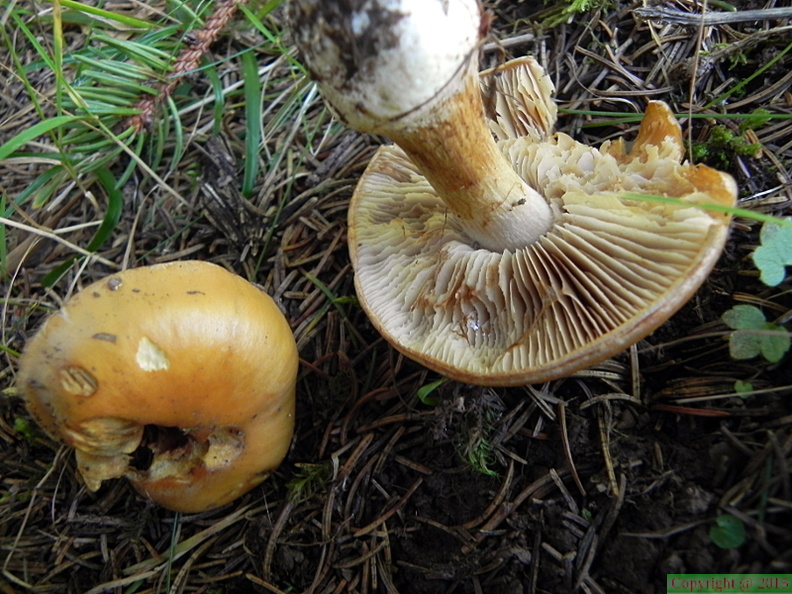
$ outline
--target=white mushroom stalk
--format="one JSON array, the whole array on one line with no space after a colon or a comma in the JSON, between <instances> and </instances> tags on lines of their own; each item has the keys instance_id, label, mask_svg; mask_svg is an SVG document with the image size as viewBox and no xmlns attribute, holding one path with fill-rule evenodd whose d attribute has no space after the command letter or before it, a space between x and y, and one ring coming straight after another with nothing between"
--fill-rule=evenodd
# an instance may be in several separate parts
<instances>
[{"instance_id":1,"label":"white mushroom stalk","mask_svg":"<svg viewBox=\"0 0 792 594\"><path fill-rule=\"evenodd\" d=\"M477 0L353 0L346 2L323 0L294 0L291 4L293 31L305 62L324 97L338 118L351 129L389 137L407 154L472 240L490 251L516 250L534 242L551 228L554 215L546 200L520 177L495 144L485 116L476 67L482 16Z\"/></svg>"}]
</instances>

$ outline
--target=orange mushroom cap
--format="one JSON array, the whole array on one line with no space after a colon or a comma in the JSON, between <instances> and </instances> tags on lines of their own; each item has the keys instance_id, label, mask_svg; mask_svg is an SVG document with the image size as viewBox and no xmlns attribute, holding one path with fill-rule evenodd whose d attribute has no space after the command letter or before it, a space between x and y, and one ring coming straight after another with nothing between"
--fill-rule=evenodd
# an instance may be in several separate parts
<instances>
[{"instance_id":1,"label":"orange mushroom cap","mask_svg":"<svg viewBox=\"0 0 792 594\"><path fill-rule=\"evenodd\" d=\"M96 491L105 479L126 476L138 491L167 508L192 513L225 504L262 482L279 465L288 450L293 432L298 353L289 324L272 299L250 283L218 266L203 262L185 261L128 270L100 280L69 299L60 311L49 318L27 345L20 363L18 382L30 412L48 433L76 449L79 471L89 488Z\"/></svg>"}]
</instances>

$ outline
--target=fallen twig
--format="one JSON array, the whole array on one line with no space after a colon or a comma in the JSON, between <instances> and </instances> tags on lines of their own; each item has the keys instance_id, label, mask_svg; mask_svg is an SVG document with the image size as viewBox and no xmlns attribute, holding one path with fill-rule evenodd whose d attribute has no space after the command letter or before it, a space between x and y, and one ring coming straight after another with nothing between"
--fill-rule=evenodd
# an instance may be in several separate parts
<instances>
[{"instance_id":1,"label":"fallen twig","mask_svg":"<svg viewBox=\"0 0 792 594\"><path fill-rule=\"evenodd\" d=\"M670 24L711 26L744 22L778 20L792 18L792 7L788 7L727 12L688 13L664 7L642 7L634 10L634 15L640 19L647 21L656 21Z\"/></svg>"}]
</instances>

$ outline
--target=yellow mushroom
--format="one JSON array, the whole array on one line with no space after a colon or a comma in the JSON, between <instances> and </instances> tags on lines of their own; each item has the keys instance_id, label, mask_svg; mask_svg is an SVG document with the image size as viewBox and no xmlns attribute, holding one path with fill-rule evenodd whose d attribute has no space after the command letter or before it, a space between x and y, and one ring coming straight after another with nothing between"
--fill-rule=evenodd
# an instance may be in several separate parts
<instances>
[{"instance_id":1,"label":"yellow mushroom","mask_svg":"<svg viewBox=\"0 0 792 594\"><path fill-rule=\"evenodd\" d=\"M78 467L87 487L96 491L106 479L126 476L138 491L165 507L178 511L197 512L223 505L261 483L286 455L293 434L298 351L287 320L269 296L243 279L214 264L186 261L127 270L96 282L69 300L60 311L50 317L26 346L17 380L30 412L49 434L75 448Z\"/></svg>"}]
</instances>

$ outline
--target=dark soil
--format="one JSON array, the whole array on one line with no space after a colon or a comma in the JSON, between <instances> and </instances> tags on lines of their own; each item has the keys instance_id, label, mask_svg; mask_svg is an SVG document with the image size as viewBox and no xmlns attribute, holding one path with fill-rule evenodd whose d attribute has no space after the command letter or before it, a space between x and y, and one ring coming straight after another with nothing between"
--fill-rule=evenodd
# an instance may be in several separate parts
<instances>
[{"instance_id":1,"label":"dark soil","mask_svg":"<svg viewBox=\"0 0 792 594\"><path fill-rule=\"evenodd\" d=\"M79 481L72 454L41 433L10 389L0 406L0 592L115 593L147 592L480 593L663 593L668 573L792 573L792 370L788 356L779 363L731 360L722 313L739 302L759 305L769 318L790 326L792 303L789 280L774 289L761 284L749 256L758 241L759 224L740 217L712 277L676 316L632 350L587 371L544 385L491 389L446 382L430 395L439 403L423 404L417 391L439 377L388 347L352 300L328 300L355 295L346 247L346 207L356 181L378 141L335 128L320 152L292 172L286 165L254 201L256 220L235 190L224 191L229 208L205 209L200 186L222 177L212 164L228 158L224 171L240 179L244 155L242 114L229 109L220 142L206 133L195 138L171 182L188 198L186 206L141 177L130 182L116 240L101 255L120 264L131 237L135 264L191 257L217 262L260 283L280 301L296 333L301 356L296 437L288 458L272 478L236 502L201 515L178 515L144 500L120 479L91 494ZM677 113L747 113L758 107L792 115L790 81L769 96L763 91L790 72L789 35L771 32L790 20L698 27L645 22L634 17L635 4L610 3L544 30L539 24L560 8L535 2L491 1L492 37L504 46L484 54L485 65L528 52L541 57L556 84L562 109L638 113L648 98L668 101ZM45 315L39 304L55 306L72 284L82 285L111 271L101 262L70 272L52 294L41 281L72 252L45 240L20 258L16 275L4 285L4 346L19 352ZM752 158L721 148L706 157L737 178L743 207L779 214L789 213L792 167L790 120L773 120L754 131L764 151ZM566 112L558 128L592 144L635 129L602 116ZM715 544L710 532L723 514L738 517L746 529L745 541L728 550ZM11 198L26 188L37 169L2 164L2 193ZM704 108L710 99L737 85L774 57L777 62L724 106ZM214 57L231 56L252 43L230 23ZM16 110L21 84L6 72L10 91L0 99L0 121ZM63 218L63 226L95 219L90 205L76 201ZM716 120L693 119L692 138L704 142ZM12 389L17 358L9 351L3 384ZM691 71L699 42L713 62ZM755 35L738 56L717 51ZM751 382L754 393L735 394L736 380ZM9 229L11 252L28 237ZM292 139L294 156L308 140L302 131ZM318 98L306 116L322 123ZM673 8L699 13L696 3L678 2ZM732 3L740 10L768 7L748 1ZM535 38L512 45L507 40L529 33ZM268 23L283 24L278 10ZM739 133L736 120L721 120ZM195 88L208 83L194 74Z\"/></svg>"}]
</instances>

